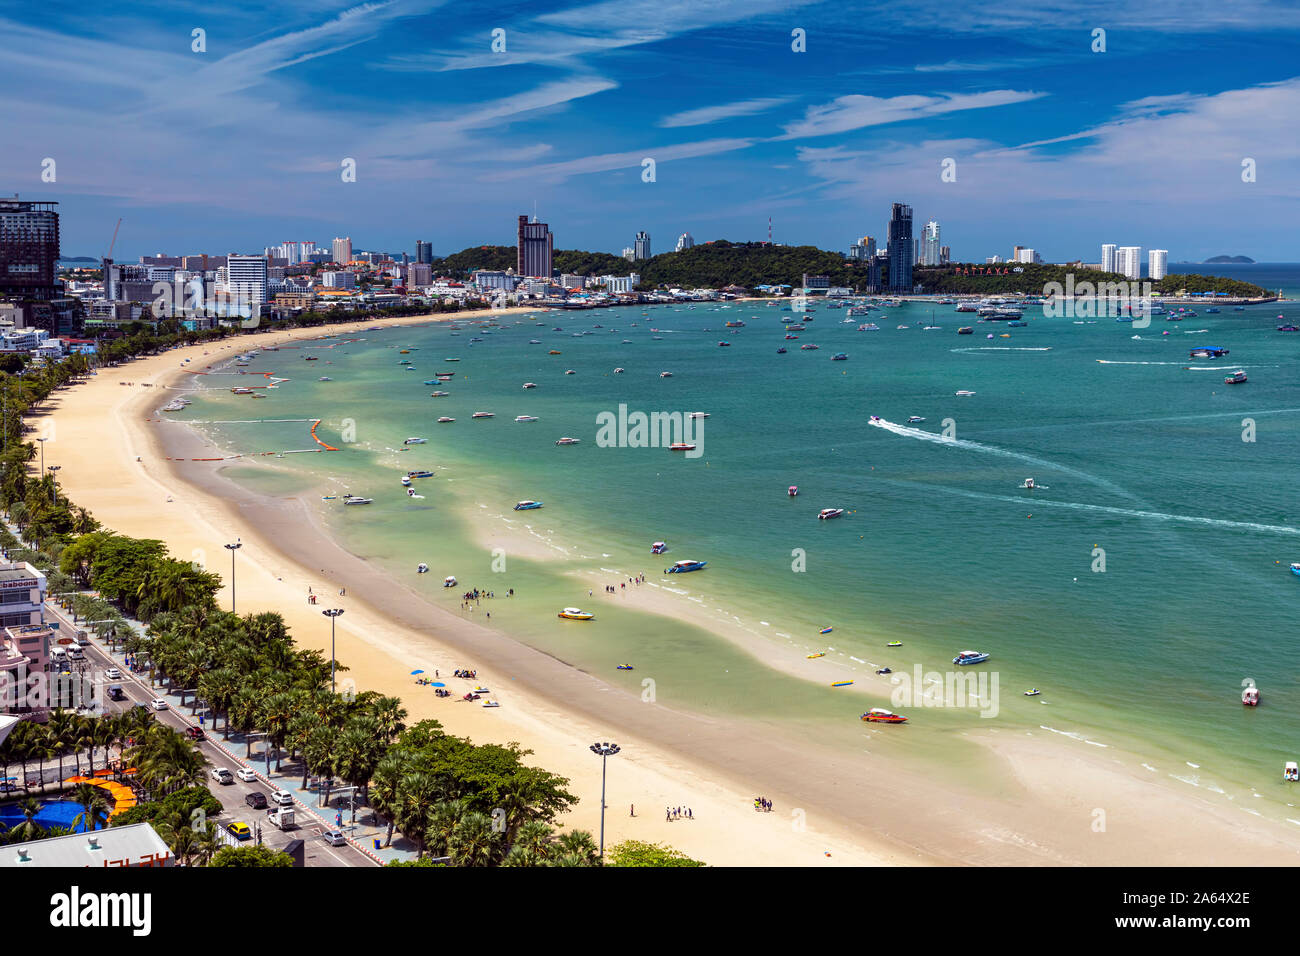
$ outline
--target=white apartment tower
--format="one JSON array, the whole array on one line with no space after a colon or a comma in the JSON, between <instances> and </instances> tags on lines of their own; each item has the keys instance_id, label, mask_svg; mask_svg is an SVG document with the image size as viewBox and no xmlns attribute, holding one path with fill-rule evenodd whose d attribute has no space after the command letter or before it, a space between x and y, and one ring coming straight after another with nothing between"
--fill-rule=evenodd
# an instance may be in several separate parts
<instances>
[{"instance_id":1,"label":"white apartment tower","mask_svg":"<svg viewBox=\"0 0 1300 956\"><path fill-rule=\"evenodd\" d=\"M676 245L676 251L680 252L686 249L692 248L695 244L694 240L690 233L683 233L678 239Z\"/></svg>"},{"instance_id":2,"label":"white apartment tower","mask_svg":"<svg viewBox=\"0 0 1300 956\"><path fill-rule=\"evenodd\" d=\"M352 242L349 236L341 238L335 238L332 243L332 258L334 262L341 264L345 264L352 261Z\"/></svg>"},{"instance_id":3,"label":"white apartment tower","mask_svg":"<svg viewBox=\"0 0 1300 956\"><path fill-rule=\"evenodd\" d=\"M230 254L227 258L226 275L226 288L229 295L236 296L241 300L259 304L267 301L268 279L268 262L264 256L257 256Z\"/></svg>"},{"instance_id":4,"label":"white apartment tower","mask_svg":"<svg viewBox=\"0 0 1300 956\"><path fill-rule=\"evenodd\" d=\"M1148 278L1153 281L1157 281L1163 279L1167 274L1167 250L1159 249L1150 249L1148 256Z\"/></svg>"},{"instance_id":5,"label":"white apartment tower","mask_svg":"<svg viewBox=\"0 0 1300 956\"><path fill-rule=\"evenodd\" d=\"M920 253L918 259L920 265L936 266L941 264L941 256L940 225L934 220L929 220L923 228L920 240Z\"/></svg>"},{"instance_id":6,"label":"white apartment tower","mask_svg":"<svg viewBox=\"0 0 1300 956\"><path fill-rule=\"evenodd\" d=\"M1137 246L1118 247L1116 255L1116 263L1114 271L1121 273L1128 279L1133 280L1140 279L1141 264L1140 259L1141 247Z\"/></svg>"},{"instance_id":7,"label":"white apartment tower","mask_svg":"<svg viewBox=\"0 0 1300 956\"><path fill-rule=\"evenodd\" d=\"M1116 272L1116 256L1117 246L1114 244L1103 244L1101 248L1101 261L1100 263L1101 271L1108 272Z\"/></svg>"}]
</instances>

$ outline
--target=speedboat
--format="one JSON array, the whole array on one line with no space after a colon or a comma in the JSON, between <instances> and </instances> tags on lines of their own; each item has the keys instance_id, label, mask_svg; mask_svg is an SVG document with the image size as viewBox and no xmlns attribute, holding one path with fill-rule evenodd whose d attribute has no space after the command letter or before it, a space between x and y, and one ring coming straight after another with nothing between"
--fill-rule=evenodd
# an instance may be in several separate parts
<instances>
[{"instance_id":1,"label":"speedboat","mask_svg":"<svg viewBox=\"0 0 1300 956\"><path fill-rule=\"evenodd\" d=\"M789 497L796 497L798 494L798 489L797 485L792 485L788 487L787 493Z\"/></svg>"},{"instance_id":2,"label":"speedboat","mask_svg":"<svg viewBox=\"0 0 1300 956\"><path fill-rule=\"evenodd\" d=\"M373 499L350 495L345 495L343 500L345 505L367 505L373 502Z\"/></svg>"},{"instance_id":3,"label":"speedboat","mask_svg":"<svg viewBox=\"0 0 1300 956\"><path fill-rule=\"evenodd\" d=\"M697 446L695 444L683 442L675 442L670 444L669 449L671 451L690 451L695 450Z\"/></svg>"},{"instance_id":4,"label":"speedboat","mask_svg":"<svg viewBox=\"0 0 1300 956\"><path fill-rule=\"evenodd\" d=\"M866 323L858 326L858 331L878 331L880 327L873 323ZM901 326L901 328L906 328L906 326Z\"/></svg>"},{"instance_id":5,"label":"speedboat","mask_svg":"<svg viewBox=\"0 0 1300 956\"><path fill-rule=\"evenodd\" d=\"M446 397L450 395L449 391L441 390L437 390L431 393L430 392L430 397Z\"/></svg>"},{"instance_id":6,"label":"speedboat","mask_svg":"<svg viewBox=\"0 0 1300 956\"><path fill-rule=\"evenodd\" d=\"M653 554L661 554L667 552L667 543L660 541L652 543L651 552Z\"/></svg>"},{"instance_id":7,"label":"speedboat","mask_svg":"<svg viewBox=\"0 0 1300 956\"><path fill-rule=\"evenodd\" d=\"M617 367L613 370L614 374L619 374L624 373L625 369L621 367Z\"/></svg>"},{"instance_id":8,"label":"speedboat","mask_svg":"<svg viewBox=\"0 0 1300 956\"><path fill-rule=\"evenodd\" d=\"M578 608L566 608L556 616L564 619L577 620L590 620L594 618L594 613L590 612L586 612Z\"/></svg>"},{"instance_id":9,"label":"speedboat","mask_svg":"<svg viewBox=\"0 0 1300 956\"><path fill-rule=\"evenodd\" d=\"M408 476L401 476L400 483L405 487L409 487L411 483L411 478Z\"/></svg>"},{"instance_id":10,"label":"speedboat","mask_svg":"<svg viewBox=\"0 0 1300 956\"><path fill-rule=\"evenodd\" d=\"M539 420L536 416L521 415L516 417L515 422L533 422Z\"/></svg>"},{"instance_id":11,"label":"speedboat","mask_svg":"<svg viewBox=\"0 0 1300 956\"><path fill-rule=\"evenodd\" d=\"M808 343L801 346L801 350L816 350L819 348L816 344Z\"/></svg>"},{"instance_id":12,"label":"speedboat","mask_svg":"<svg viewBox=\"0 0 1300 956\"><path fill-rule=\"evenodd\" d=\"M788 350L784 347L779 347L777 350L777 354L786 354Z\"/></svg>"},{"instance_id":13,"label":"speedboat","mask_svg":"<svg viewBox=\"0 0 1300 956\"><path fill-rule=\"evenodd\" d=\"M1029 697L1041 696L1041 691L1036 688L1032 688L1031 690L1024 692L1024 696Z\"/></svg>"},{"instance_id":14,"label":"speedboat","mask_svg":"<svg viewBox=\"0 0 1300 956\"><path fill-rule=\"evenodd\" d=\"M732 343L725 341L719 341L718 344L719 347L730 347Z\"/></svg>"},{"instance_id":15,"label":"speedboat","mask_svg":"<svg viewBox=\"0 0 1300 956\"><path fill-rule=\"evenodd\" d=\"M972 327L962 327L958 329L958 335L972 335L974 331Z\"/></svg>"},{"instance_id":16,"label":"speedboat","mask_svg":"<svg viewBox=\"0 0 1300 956\"><path fill-rule=\"evenodd\" d=\"M838 353L831 357L833 361L841 361L849 359L846 353Z\"/></svg>"},{"instance_id":17,"label":"speedboat","mask_svg":"<svg viewBox=\"0 0 1300 956\"><path fill-rule=\"evenodd\" d=\"M576 374L576 370L569 369L564 372L565 375L572 375Z\"/></svg>"},{"instance_id":18,"label":"speedboat","mask_svg":"<svg viewBox=\"0 0 1300 956\"><path fill-rule=\"evenodd\" d=\"M540 340L529 340L529 344L542 344Z\"/></svg>"},{"instance_id":19,"label":"speedboat","mask_svg":"<svg viewBox=\"0 0 1300 956\"><path fill-rule=\"evenodd\" d=\"M575 445L580 443L580 439L569 437L563 437L555 442L556 445Z\"/></svg>"},{"instance_id":20,"label":"speedboat","mask_svg":"<svg viewBox=\"0 0 1300 956\"><path fill-rule=\"evenodd\" d=\"M896 724L900 724L905 722L909 719L905 716L895 714L888 710L883 708L872 708L871 710L861 715L861 720L869 722L882 722Z\"/></svg>"},{"instance_id":21,"label":"speedboat","mask_svg":"<svg viewBox=\"0 0 1300 956\"><path fill-rule=\"evenodd\" d=\"M1300 781L1300 768L1295 761L1287 761L1284 767L1284 779L1291 782Z\"/></svg>"},{"instance_id":22,"label":"speedboat","mask_svg":"<svg viewBox=\"0 0 1300 956\"><path fill-rule=\"evenodd\" d=\"M1248 379L1244 370L1239 370L1224 379L1225 384L1239 384L1246 383Z\"/></svg>"},{"instance_id":23,"label":"speedboat","mask_svg":"<svg viewBox=\"0 0 1300 956\"><path fill-rule=\"evenodd\" d=\"M427 439L420 437L409 437L404 442L405 445L423 444L427 442Z\"/></svg>"},{"instance_id":24,"label":"speedboat","mask_svg":"<svg viewBox=\"0 0 1300 956\"><path fill-rule=\"evenodd\" d=\"M1032 490L1036 487L1034 478L1030 477L1031 478L1026 478L1020 487L1023 489Z\"/></svg>"},{"instance_id":25,"label":"speedboat","mask_svg":"<svg viewBox=\"0 0 1300 956\"><path fill-rule=\"evenodd\" d=\"M494 413L480 411L472 414L472 419L486 419L494 417Z\"/></svg>"},{"instance_id":26,"label":"speedboat","mask_svg":"<svg viewBox=\"0 0 1300 956\"><path fill-rule=\"evenodd\" d=\"M525 389L533 389L538 386L534 383L529 382L525 383L521 386Z\"/></svg>"},{"instance_id":27,"label":"speedboat","mask_svg":"<svg viewBox=\"0 0 1300 956\"><path fill-rule=\"evenodd\" d=\"M1291 572L1299 576L1300 576L1300 563L1292 563L1290 566Z\"/></svg>"},{"instance_id":28,"label":"speedboat","mask_svg":"<svg viewBox=\"0 0 1300 956\"><path fill-rule=\"evenodd\" d=\"M972 390L959 390L955 392L955 396L972 396L976 394L976 392Z\"/></svg>"},{"instance_id":29,"label":"speedboat","mask_svg":"<svg viewBox=\"0 0 1300 956\"><path fill-rule=\"evenodd\" d=\"M926 421L925 417L917 416L910 416L908 419L908 423L911 424L920 423Z\"/></svg>"},{"instance_id":30,"label":"speedboat","mask_svg":"<svg viewBox=\"0 0 1300 956\"><path fill-rule=\"evenodd\" d=\"M427 478L434 477L434 472L427 470L412 470L407 472L407 477L414 479L417 478Z\"/></svg>"},{"instance_id":31,"label":"speedboat","mask_svg":"<svg viewBox=\"0 0 1300 956\"><path fill-rule=\"evenodd\" d=\"M958 656L953 659L953 663L961 666L975 664L983 662L989 659L991 655L989 653L968 650L960 652Z\"/></svg>"},{"instance_id":32,"label":"speedboat","mask_svg":"<svg viewBox=\"0 0 1300 956\"><path fill-rule=\"evenodd\" d=\"M1203 346L1192 348L1189 353L1190 358L1217 358L1225 356L1229 354L1229 349L1221 347Z\"/></svg>"},{"instance_id":33,"label":"speedboat","mask_svg":"<svg viewBox=\"0 0 1300 956\"><path fill-rule=\"evenodd\" d=\"M1295 332L1300 331L1300 327L1293 324L1287 324L1283 325L1277 326L1277 331L1290 332Z\"/></svg>"},{"instance_id":34,"label":"speedboat","mask_svg":"<svg viewBox=\"0 0 1300 956\"><path fill-rule=\"evenodd\" d=\"M666 569L664 573L683 573L701 570L706 566L707 561L685 560L676 562L671 568Z\"/></svg>"},{"instance_id":35,"label":"speedboat","mask_svg":"<svg viewBox=\"0 0 1300 956\"><path fill-rule=\"evenodd\" d=\"M444 580L444 587L449 588L455 586L457 583L456 577L449 575Z\"/></svg>"},{"instance_id":36,"label":"speedboat","mask_svg":"<svg viewBox=\"0 0 1300 956\"><path fill-rule=\"evenodd\" d=\"M659 374L661 378L665 378L672 377L672 373L668 371L663 371Z\"/></svg>"},{"instance_id":37,"label":"speedboat","mask_svg":"<svg viewBox=\"0 0 1300 956\"><path fill-rule=\"evenodd\" d=\"M420 574L426 573L430 570L426 563L419 563L416 570Z\"/></svg>"},{"instance_id":38,"label":"speedboat","mask_svg":"<svg viewBox=\"0 0 1300 956\"><path fill-rule=\"evenodd\" d=\"M456 420L454 418L450 417L443 416L438 418L437 421L439 423L452 423Z\"/></svg>"},{"instance_id":39,"label":"speedboat","mask_svg":"<svg viewBox=\"0 0 1300 956\"><path fill-rule=\"evenodd\" d=\"M519 511L522 510L531 510L541 508L543 503L539 501L525 500L519 502L515 505L513 510Z\"/></svg>"},{"instance_id":40,"label":"speedboat","mask_svg":"<svg viewBox=\"0 0 1300 956\"><path fill-rule=\"evenodd\" d=\"M798 336L794 334L786 334L785 337L786 340L793 340L798 339Z\"/></svg>"},{"instance_id":41,"label":"speedboat","mask_svg":"<svg viewBox=\"0 0 1300 956\"><path fill-rule=\"evenodd\" d=\"M844 509L840 508L831 508L827 509L823 509L819 512L818 517L819 520L826 520L841 517L844 513Z\"/></svg>"},{"instance_id":42,"label":"speedboat","mask_svg":"<svg viewBox=\"0 0 1300 956\"><path fill-rule=\"evenodd\" d=\"M634 669L633 665L627 664L620 664L616 665L616 669L629 671Z\"/></svg>"},{"instance_id":43,"label":"speedboat","mask_svg":"<svg viewBox=\"0 0 1300 956\"><path fill-rule=\"evenodd\" d=\"M327 376L321 376L318 380L322 382L327 382L332 381L332 378Z\"/></svg>"},{"instance_id":44,"label":"speedboat","mask_svg":"<svg viewBox=\"0 0 1300 956\"><path fill-rule=\"evenodd\" d=\"M710 417L710 413L700 412L691 412L687 417L690 419L704 419Z\"/></svg>"},{"instance_id":45,"label":"speedboat","mask_svg":"<svg viewBox=\"0 0 1300 956\"><path fill-rule=\"evenodd\" d=\"M1260 698L1258 687L1251 686L1244 689L1242 693L1242 704L1248 706L1258 706Z\"/></svg>"}]
</instances>

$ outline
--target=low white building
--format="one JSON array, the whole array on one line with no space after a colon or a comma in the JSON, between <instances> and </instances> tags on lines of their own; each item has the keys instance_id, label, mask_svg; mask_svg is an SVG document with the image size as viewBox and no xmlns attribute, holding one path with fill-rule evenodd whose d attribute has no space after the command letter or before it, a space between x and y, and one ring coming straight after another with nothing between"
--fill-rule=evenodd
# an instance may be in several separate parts
<instances>
[{"instance_id":1,"label":"low white building","mask_svg":"<svg viewBox=\"0 0 1300 956\"><path fill-rule=\"evenodd\" d=\"M20 843L0 847L0 868L16 869L110 867L175 867L175 860L168 846L148 822Z\"/></svg>"}]
</instances>

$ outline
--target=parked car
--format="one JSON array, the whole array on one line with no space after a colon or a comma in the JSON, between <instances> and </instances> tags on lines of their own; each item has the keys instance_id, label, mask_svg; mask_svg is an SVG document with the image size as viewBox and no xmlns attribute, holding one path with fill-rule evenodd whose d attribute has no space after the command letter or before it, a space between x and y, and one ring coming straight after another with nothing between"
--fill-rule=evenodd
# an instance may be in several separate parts
<instances>
[{"instance_id":1,"label":"parked car","mask_svg":"<svg viewBox=\"0 0 1300 956\"><path fill-rule=\"evenodd\" d=\"M240 840L246 840L251 838L252 834L251 830L248 824L242 821L236 821L229 823L226 827L227 831Z\"/></svg>"},{"instance_id":2,"label":"parked car","mask_svg":"<svg viewBox=\"0 0 1300 956\"><path fill-rule=\"evenodd\" d=\"M270 798L273 803L281 807L291 807L295 804L292 795L285 791L274 791Z\"/></svg>"},{"instance_id":3,"label":"parked car","mask_svg":"<svg viewBox=\"0 0 1300 956\"><path fill-rule=\"evenodd\" d=\"M211 772L212 778L221 784L234 784L234 775L226 768L214 768Z\"/></svg>"},{"instance_id":4,"label":"parked car","mask_svg":"<svg viewBox=\"0 0 1300 956\"><path fill-rule=\"evenodd\" d=\"M269 805L265 794L259 791L255 791L246 795L245 801L248 806L254 809L265 809Z\"/></svg>"},{"instance_id":5,"label":"parked car","mask_svg":"<svg viewBox=\"0 0 1300 956\"><path fill-rule=\"evenodd\" d=\"M201 728L193 727L187 727L184 732L188 738L194 741L202 741L206 739L206 736L204 732Z\"/></svg>"},{"instance_id":6,"label":"parked car","mask_svg":"<svg viewBox=\"0 0 1300 956\"><path fill-rule=\"evenodd\" d=\"M243 767L236 771L237 778L246 782L256 782L257 778L256 773L251 768Z\"/></svg>"},{"instance_id":7,"label":"parked car","mask_svg":"<svg viewBox=\"0 0 1300 956\"><path fill-rule=\"evenodd\" d=\"M156 711L163 711L169 709L169 706L166 700L162 698L154 698L149 705Z\"/></svg>"},{"instance_id":8,"label":"parked car","mask_svg":"<svg viewBox=\"0 0 1300 956\"><path fill-rule=\"evenodd\" d=\"M110 667L105 670L105 678L112 680L122 680L122 673L117 667Z\"/></svg>"},{"instance_id":9,"label":"parked car","mask_svg":"<svg viewBox=\"0 0 1300 956\"><path fill-rule=\"evenodd\" d=\"M341 846L346 844L346 840L342 832L335 829L325 831L322 835L323 840L330 846Z\"/></svg>"}]
</instances>

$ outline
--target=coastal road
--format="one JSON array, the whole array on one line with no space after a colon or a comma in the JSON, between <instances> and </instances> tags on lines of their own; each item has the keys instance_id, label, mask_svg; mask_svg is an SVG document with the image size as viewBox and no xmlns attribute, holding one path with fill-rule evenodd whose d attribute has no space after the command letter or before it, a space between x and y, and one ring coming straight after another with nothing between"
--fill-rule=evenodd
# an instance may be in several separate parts
<instances>
[{"instance_id":1,"label":"coastal road","mask_svg":"<svg viewBox=\"0 0 1300 956\"><path fill-rule=\"evenodd\" d=\"M294 839L304 840L304 866L378 866L376 862L352 845L330 846L321 837L327 826L298 800L295 804L297 827L285 833L266 821L266 811L254 809L245 802L249 793L260 792L269 798L273 785L262 781L248 782L237 779L232 784L220 785L209 776L205 783L224 808L215 823L223 830L228 823L243 821L255 830L260 824L263 844L273 849L282 849ZM150 687L146 675L131 672L92 637L92 644L83 648L85 661L76 666L77 670L95 679L102 679L103 706L106 713L120 713L138 705L146 706L158 721L179 731L199 725L184 709L177 710L176 698ZM231 757L218 746L221 733L210 734L210 721L205 721L205 739L196 745L209 765L205 771L221 766L235 772L242 767L250 767L266 778L264 765ZM78 628L58 605L46 604L46 619L60 621L59 634L75 634ZM121 685L127 698L124 702L107 700L106 689L109 684ZM155 712L149 702L157 696L168 699L169 709ZM103 672L109 667L117 667L122 674L122 679L103 679ZM242 748L230 741L229 748L233 753Z\"/></svg>"}]
</instances>

